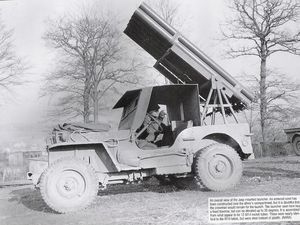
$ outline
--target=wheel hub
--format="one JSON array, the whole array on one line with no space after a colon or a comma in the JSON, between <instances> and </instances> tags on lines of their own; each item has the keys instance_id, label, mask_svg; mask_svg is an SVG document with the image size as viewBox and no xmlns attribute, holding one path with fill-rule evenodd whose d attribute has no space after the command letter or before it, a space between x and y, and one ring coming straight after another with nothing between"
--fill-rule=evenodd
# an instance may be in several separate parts
<instances>
[{"instance_id":1,"label":"wheel hub","mask_svg":"<svg viewBox=\"0 0 300 225\"><path fill-rule=\"evenodd\" d=\"M84 178L81 174L76 171L66 170L68 171L63 171L61 175L58 180L56 187L57 191L60 195L62 197L69 199L76 197L80 197L84 192L85 190L86 182Z\"/></svg>"},{"instance_id":2,"label":"wheel hub","mask_svg":"<svg viewBox=\"0 0 300 225\"><path fill-rule=\"evenodd\" d=\"M229 177L232 173L233 170L232 165L229 159L226 157L222 155L214 155L212 159L209 161L208 166L209 172L212 177L216 179L225 179Z\"/></svg>"},{"instance_id":3,"label":"wheel hub","mask_svg":"<svg viewBox=\"0 0 300 225\"><path fill-rule=\"evenodd\" d=\"M218 161L218 162L216 166L216 171L219 172L224 172L226 170L226 166L222 161Z\"/></svg>"},{"instance_id":4,"label":"wheel hub","mask_svg":"<svg viewBox=\"0 0 300 225\"><path fill-rule=\"evenodd\" d=\"M75 189L76 189L76 183L72 180L67 180L63 186L64 187L66 191L71 191Z\"/></svg>"}]
</instances>

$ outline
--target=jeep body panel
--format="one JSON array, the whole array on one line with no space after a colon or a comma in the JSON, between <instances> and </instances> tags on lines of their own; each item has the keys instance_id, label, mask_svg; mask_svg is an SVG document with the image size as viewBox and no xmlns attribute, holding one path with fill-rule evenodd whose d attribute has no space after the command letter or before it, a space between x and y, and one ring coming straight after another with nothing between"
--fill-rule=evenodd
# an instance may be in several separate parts
<instances>
[{"instance_id":1,"label":"jeep body panel","mask_svg":"<svg viewBox=\"0 0 300 225\"><path fill-rule=\"evenodd\" d=\"M143 150L137 147L136 143L126 142L120 142L117 155L118 159L120 163L143 168L152 168L177 165L185 165L190 168L189 160L192 159L195 153L208 145L209 140L216 141L210 137L214 135L218 135L223 138L224 142L226 142L226 138L229 137L235 141L244 154L253 154L248 124L228 124L226 125L199 126L187 128L178 135L173 145L169 147L161 147L157 149L149 150ZM222 142L221 138L218 141Z\"/></svg>"},{"instance_id":2,"label":"jeep body panel","mask_svg":"<svg viewBox=\"0 0 300 225\"><path fill-rule=\"evenodd\" d=\"M166 173L175 173L190 172L195 153L208 145L210 139L213 141L212 135L219 135L224 138L229 137L235 141L241 149L244 154L253 154L249 132L249 128L247 124L231 124L229 125L199 126L184 129L179 135L178 135L173 145L150 150L144 150L137 147L136 143L128 139L120 141L116 146L110 146L105 143L98 142L90 143L70 143L56 144L49 149L49 162L51 163L60 158L69 157L76 157L88 161L94 167L97 172L106 173L111 173L130 170L149 169L157 169Z\"/></svg>"},{"instance_id":3,"label":"jeep body panel","mask_svg":"<svg viewBox=\"0 0 300 225\"><path fill-rule=\"evenodd\" d=\"M251 141L251 136L248 123L240 123L236 124L230 124L210 125L193 127L183 130L180 135L180 139L175 140L183 143L188 141L191 145L193 150L196 151L204 147L202 143L204 143L203 140L210 139L215 141L220 142L226 143L226 137L231 138L238 144L244 154L252 154L253 152ZM214 138L214 136L218 136L221 138Z\"/></svg>"},{"instance_id":4,"label":"jeep body panel","mask_svg":"<svg viewBox=\"0 0 300 225\"><path fill-rule=\"evenodd\" d=\"M49 164L50 164L58 160L58 159L72 157L79 158L87 162L92 165L95 171L103 173L114 172L118 172L122 170L114 155L115 151L114 147L110 147L105 143L101 142L87 143L88 142L82 143L74 143L62 143L52 146L48 149L49 153L48 155L49 159Z\"/></svg>"}]
</instances>

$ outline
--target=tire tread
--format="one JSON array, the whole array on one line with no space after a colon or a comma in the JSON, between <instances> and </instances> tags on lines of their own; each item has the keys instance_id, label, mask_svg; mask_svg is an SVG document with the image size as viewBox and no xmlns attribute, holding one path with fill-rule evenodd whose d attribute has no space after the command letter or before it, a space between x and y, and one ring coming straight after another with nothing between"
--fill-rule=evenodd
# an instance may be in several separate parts
<instances>
[{"instance_id":1,"label":"tire tread","mask_svg":"<svg viewBox=\"0 0 300 225\"><path fill-rule=\"evenodd\" d=\"M223 190L233 188L239 183L237 182L233 183L230 185L226 186L226 188L222 187L218 185L207 185L202 177L202 175L199 171L201 170L200 166L201 164L200 160L201 160L203 154L207 153L206 152L212 150L210 149L219 145L220 147L220 144L223 148L232 149L233 151L232 150L233 157L236 157L239 161L240 159L241 168L241 172L237 171L239 172L239 174L236 179L237 180L239 181L242 175L243 168L242 165L240 157L236 151L230 146L225 144L218 143L214 143L212 144L207 146L197 152L195 158L194 169L197 181L204 187L210 190L219 192L221 191L225 191ZM212 187L207 187L210 186Z\"/></svg>"}]
</instances>

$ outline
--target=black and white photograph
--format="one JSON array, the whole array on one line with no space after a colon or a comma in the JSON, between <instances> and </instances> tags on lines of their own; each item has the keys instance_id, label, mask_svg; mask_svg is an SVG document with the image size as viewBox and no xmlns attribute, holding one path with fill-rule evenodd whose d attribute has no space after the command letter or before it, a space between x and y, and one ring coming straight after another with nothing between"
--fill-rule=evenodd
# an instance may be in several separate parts
<instances>
[{"instance_id":1,"label":"black and white photograph","mask_svg":"<svg viewBox=\"0 0 300 225\"><path fill-rule=\"evenodd\" d=\"M78 225L184 225L234 224L283 225L300 224L300 0L92 0L0 0L0 225L51 225L55 224Z\"/></svg>"}]
</instances>

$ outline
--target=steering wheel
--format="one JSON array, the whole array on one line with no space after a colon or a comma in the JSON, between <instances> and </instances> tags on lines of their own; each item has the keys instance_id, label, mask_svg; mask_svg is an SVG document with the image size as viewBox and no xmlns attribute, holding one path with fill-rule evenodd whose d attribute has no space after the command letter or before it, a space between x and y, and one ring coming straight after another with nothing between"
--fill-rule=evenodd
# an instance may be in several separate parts
<instances>
[{"instance_id":1,"label":"steering wheel","mask_svg":"<svg viewBox=\"0 0 300 225\"><path fill-rule=\"evenodd\" d=\"M158 129L155 129L156 128L152 126L155 130L159 132L162 132L163 130L162 126L161 125L161 121L160 121L156 118L150 114L148 112L147 114L151 119L151 120L148 125L148 129L150 127L152 123L155 124L159 125L158 126Z\"/></svg>"}]
</instances>

